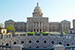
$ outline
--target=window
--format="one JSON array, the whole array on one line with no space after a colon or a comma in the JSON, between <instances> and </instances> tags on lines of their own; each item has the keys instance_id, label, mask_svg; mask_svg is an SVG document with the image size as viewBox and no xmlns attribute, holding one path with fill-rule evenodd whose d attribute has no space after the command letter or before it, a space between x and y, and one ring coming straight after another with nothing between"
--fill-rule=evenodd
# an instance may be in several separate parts
<instances>
[{"instance_id":1,"label":"window","mask_svg":"<svg viewBox=\"0 0 75 50\"><path fill-rule=\"evenodd\" d=\"M54 41L50 42L53 44L54 44Z\"/></svg>"},{"instance_id":2,"label":"window","mask_svg":"<svg viewBox=\"0 0 75 50\"><path fill-rule=\"evenodd\" d=\"M68 36L69 39L71 39L71 36Z\"/></svg>"},{"instance_id":3,"label":"window","mask_svg":"<svg viewBox=\"0 0 75 50\"><path fill-rule=\"evenodd\" d=\"M43 42L46 43L46 41Z\"/></svg>"},{"instance_id":4,"label":"window","mask_svg":"<svg viewBox=\"0 0 75 50\"><path fill-rule=\"evenodd\" d=\"M36 30L37 29L34 29L34 33Z\"/></svg>"},{"instance_id":5,"label":"window","mask_svg":"<svg viewBox=\"0 0 75 50\"><path fill-rule=\"evenodd\" d=\"M39 43L38 39L36 42Z\"/></svg>"},{"instance_id":6,"label":"window","mask_svg":"<svg viewBox=\"0 0 75 50\"><path fill-rule=\"evenodd\" d=\"M69 32L72 33L72 31Z\"/></svg>"},{"instance_id":7,"label":"window","mask_svg":"<svg viewBox=\"0 0 75 50\"><path fill-rule=\"evenodd\" d=\"M60 42L58 43L62 45L62 43Z\"/></svg>"},{"instance_id":8,"label":"window","mask_svg":"<svg viewBox=\"0 0 75 50\"><path fill-rule=\"evenodd\" d=\"M29 43L33 42L31 41L30 39Z\"/></svg>"},{"instance_id":9,"label":"window","mask_svg":"<svg viewBox=\"0 0 75 50\"><path fill-rule=\"evenodd\" d=\"M7 44L6 42L6 46L9 46L8 42Z\"/></svg>"},{"instance_id":10,"label":"window","mask_svg":"<svg viewBox=\"0 0 75 50\"><path fill-rule=\"evenodd\" d=\"M14 42L14 46L16 43L17 42Z\"/></svg>"},{"instance_id":11,"label":"window","mask_svg":"<svg viewBox=\"0 0 75 50\"><path fill-rule=\"evenodd\" d=\"M68 38L68 36L65 37Z\"/></svg>"},{"instance_id":12,"label":"window","mask_svg":"<svg viewBox=\"0 0 75 50\"><path fill-rule=\"evenodd\" d=\"M21 44L25 43L23 42L25 41L21 41Z\"/></svg>"},{"instance_id":13,"label":"window","mask_svg":"<svg viewBox=\"0 0 75 50\"><path fill-rule=\"evenodd\" d=\"M69 46L69 44L66 45Z\"/></svg>"},{"instance_id":14,"label":"window","mask_svg":"<svg viewBox=\"0 0 75 50\"><path fill-rule=\"evenodd\" d=\"M39 31L37 28L37 33Z\"/></svg>"},{"instance_id":15,"label":"window","mask_svg":"<svg viewBox=\"0 0 75 50\"><path fill-rule=\"evenodd\" d=\"M75 39L75 35L73 38Z\"/></svg>"},{"instance_id":16,"label":"window","mask_svg":"<svg viewBox=\"0 0 75 50\"><path fill-rule=\"evenodd\" d=\"M21 28L20 31L23 31L23 28Z\"/></svg>"},{"instance_id":17,"label":"window","mask_svg":"<svg viewBox=\"0 0 75 50\"><path fill-rule=\"evenodd\" d=\"M41 28L40 31L41 33Z\"/></svg>"}]
</instances>

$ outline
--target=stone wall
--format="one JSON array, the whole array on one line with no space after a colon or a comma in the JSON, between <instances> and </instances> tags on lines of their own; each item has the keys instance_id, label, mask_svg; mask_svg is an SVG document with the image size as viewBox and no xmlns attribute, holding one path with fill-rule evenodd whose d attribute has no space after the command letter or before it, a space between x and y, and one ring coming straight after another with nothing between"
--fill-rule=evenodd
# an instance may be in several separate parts
<instances>
[{"instance_id":1,"label":"stone wall","mask_svg":"<svg viewBox=\"0 0 75 50\"><path fill-rule=\"evenodd\" d=\"M57 36L53 36L49 35L47 36L43 36L41 33L40 36L34 36L36 35L29 36L26 34L25 36L21 36L19 35L14 37L8 38L0 39L0 45L7 45L11 46L17 44L22 44L24 47L29 48L49 48L55 46L53 45L61 44L65 46L75 45L74 40L75 42L74 35L64 35L63 37ZM70 38L70 36L71 36L71 37Z\"/></svg>"}]
</instances>

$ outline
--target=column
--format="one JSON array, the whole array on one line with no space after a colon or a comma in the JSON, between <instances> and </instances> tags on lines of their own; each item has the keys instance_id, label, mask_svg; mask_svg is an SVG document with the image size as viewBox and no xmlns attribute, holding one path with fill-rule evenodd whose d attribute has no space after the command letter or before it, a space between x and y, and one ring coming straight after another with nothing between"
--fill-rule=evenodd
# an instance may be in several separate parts
<instances>
[{"instance_id":1,"label":"column","mask_svg":"<svg viewBox=\"0 0 75 50\"><path fill-rule=\"evenodd\" d=\"M40 23L40 28L41 26L41 21Z\"/></svg>"},{"instance_id":2,"label":"column","mask_svg":"<svg viewBox=\"0 0 75 50\"><path fill-rule=\"evenodd\" d=\"M38 27L38 30L40 33L40 21L38 24L39 29Z\"/></svg>"},{"instance_id":3,"label":"column","mask_svg":"<svg viewBox=\"0 0 75 50\"><path fill-rule=\"evenodd\" d=\"M37 28L38 26L38 21L37 23Z\"/></svg>"},{"instance_id":4,"label":"column","mask_svg":"<svg viewBox=\"0 0 75 50\"><path fill-rule=\"evenodd\" d=\"M40 21L39 23L39 28L40 26Z\"/></svg>"},{"instance_id":5,"label":"column","mask_svg":"<svg viewBox=\"0 0 75 50\"><path fill-rule=\"evenodd\" d=\"M33 27L32 28L34 33L34 23L32 25Z\"/></svg>"},{"instance_id":6,"label":"column","mask_svg":"<svg viewBox=\"0 0 75 50\"><path fill-rule=\"evenodd\" d=\"M41 32L43 32L43 23L41 23Z\"/></svg>"},{"instance_id":7,"label":"column","mask_svg":"<svg viewBox=\"0 0 75 50\"><path fill-rule=\"evenodd\" d=\"M40 33L40 28L39 31Z\"/></svg>"},{"instance_id":8,"label":"column","mask_svg":"<svg viewBox=\"0 0 75 50\"><path fill-rule=\"evenodd\" d=\"M35 29L36 31L37 33L37 29Z\"/></svg>"}]
</instances>

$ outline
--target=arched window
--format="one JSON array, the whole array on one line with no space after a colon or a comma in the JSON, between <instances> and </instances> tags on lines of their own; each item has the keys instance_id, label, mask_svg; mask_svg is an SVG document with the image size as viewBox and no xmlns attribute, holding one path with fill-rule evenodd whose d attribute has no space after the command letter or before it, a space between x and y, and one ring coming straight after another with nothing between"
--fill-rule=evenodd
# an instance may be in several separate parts
<instances>
[{"instance_id":1,"label":"arched window","mask_svg":"<svg viewBox=\"0 0 75 50\"><path fill-rule=\"evenodd\" d=\"M34 28L34 33L36 31Z\"/></svg>"},{"instance_id":2,"label":"arched window","mask_svg":"<svg viewBox=\"0 0 75 50\"><path fill-rule=\"evenodd\" d=\"M50 42L53 44L54 44L54 41Z\"/></svg>"},{"instance_id":3,"label":"arched window","mask_svg":"<svg viewBox=\"0 0 75 50\"><path fill-rule=\"evenodd\" d=\"M38 39L36 42L39 43Z\"/></svg>"},{"instance_id":4,"label":"arched window","mask_svg":"<svg viewBox=\"0 0 75 50\"><path fill-rule=\"evenodd\" d=\"M41 28L40 31L41 33Z\"/></svg>"},{"instance_id":5,"label":"arched window","mask_svg":"<svg viewBox=\"0 0 75 50\"><path fill-rule=\"evenodd\" d=\"M9 46L8 42L7 44L6 42L6 46Z\"/></svg>"},{"instance_id":6,"label":"arched window","mask_svg":"<svg viewBox=\"0 0 75 50\"><path fill-rule=\"evenodd\" d=\"M67 46L70 46L68 43Z\"/></svg>"},{"instance_id":7,"label":"arched window","mask_svg":"<svg viewBox=\"0 0 75 50\"><path fill-rule=\"evenodd\" d=\"M23 42L25 41L21 41L21 44L25 43Z\"/></svg>"},{"instance_id":8,"label":"arched window","mask_svg":"<svg viewBox=\"0 0 75 50\"><path fill-rule=\"evenodd\" d=\"M43 42L46 43L46 41Z\"/></svg>"},{"instance_id":9,"label":"arched window","mask_svg":"<svg viewBox=\"0 0 75 50\"><path fill-rule=\"evenodd\" d=\"M39 31L37 28L37 33Z\"/></svg>"},{"instance_id":10,"label":"arched window","mask_svg":"<svg viewBox=\"0 0 75 50\"><path fill-rule=\"evenodd\" d=\"M17 42L14 42L14 46L16 43Z\"/></svg>"},{"instance_id":11,"label":"arched window","mask_svg":"<svg viewBox=\"0 0 75 50\"><path fill-rule=\"evenodd\" d=\"M58 43L62 45L62 43L60 42Z\"/></svg>"},{"instance_id":12,"label":"arched window","mask_svg":"<svg viewBox=\"0 0 75 50\"><path fill-rule=\"evenodd\" d=\"M33 42L31 41L30 39L29 43Z\"/></svg>"}]
</instances>

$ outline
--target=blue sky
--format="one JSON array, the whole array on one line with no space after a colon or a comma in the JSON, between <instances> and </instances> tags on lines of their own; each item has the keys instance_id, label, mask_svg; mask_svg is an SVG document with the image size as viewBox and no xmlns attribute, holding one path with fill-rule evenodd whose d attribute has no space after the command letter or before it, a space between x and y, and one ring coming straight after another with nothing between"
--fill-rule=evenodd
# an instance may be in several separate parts
<instances>
[{"instance_id":1,"label":"blue sky","mask_svg":"<svg viewBox=\"0 0 75 50\"><path fill-rule=\"evenodd\" d=\"M49 22L59 22L63 20L67 20L72 22L73 19L75 19L75 0L0 0L0 23L2 23L7 20L10 19L12 19L17 22L18 21L22 21L26 22L27 21L27 17L32 17L32 13L35 7L37 2L39 2L41 8L44 14L44 15L42 16L47 17L49 18Z\"/></svg>"}]
</instances>

